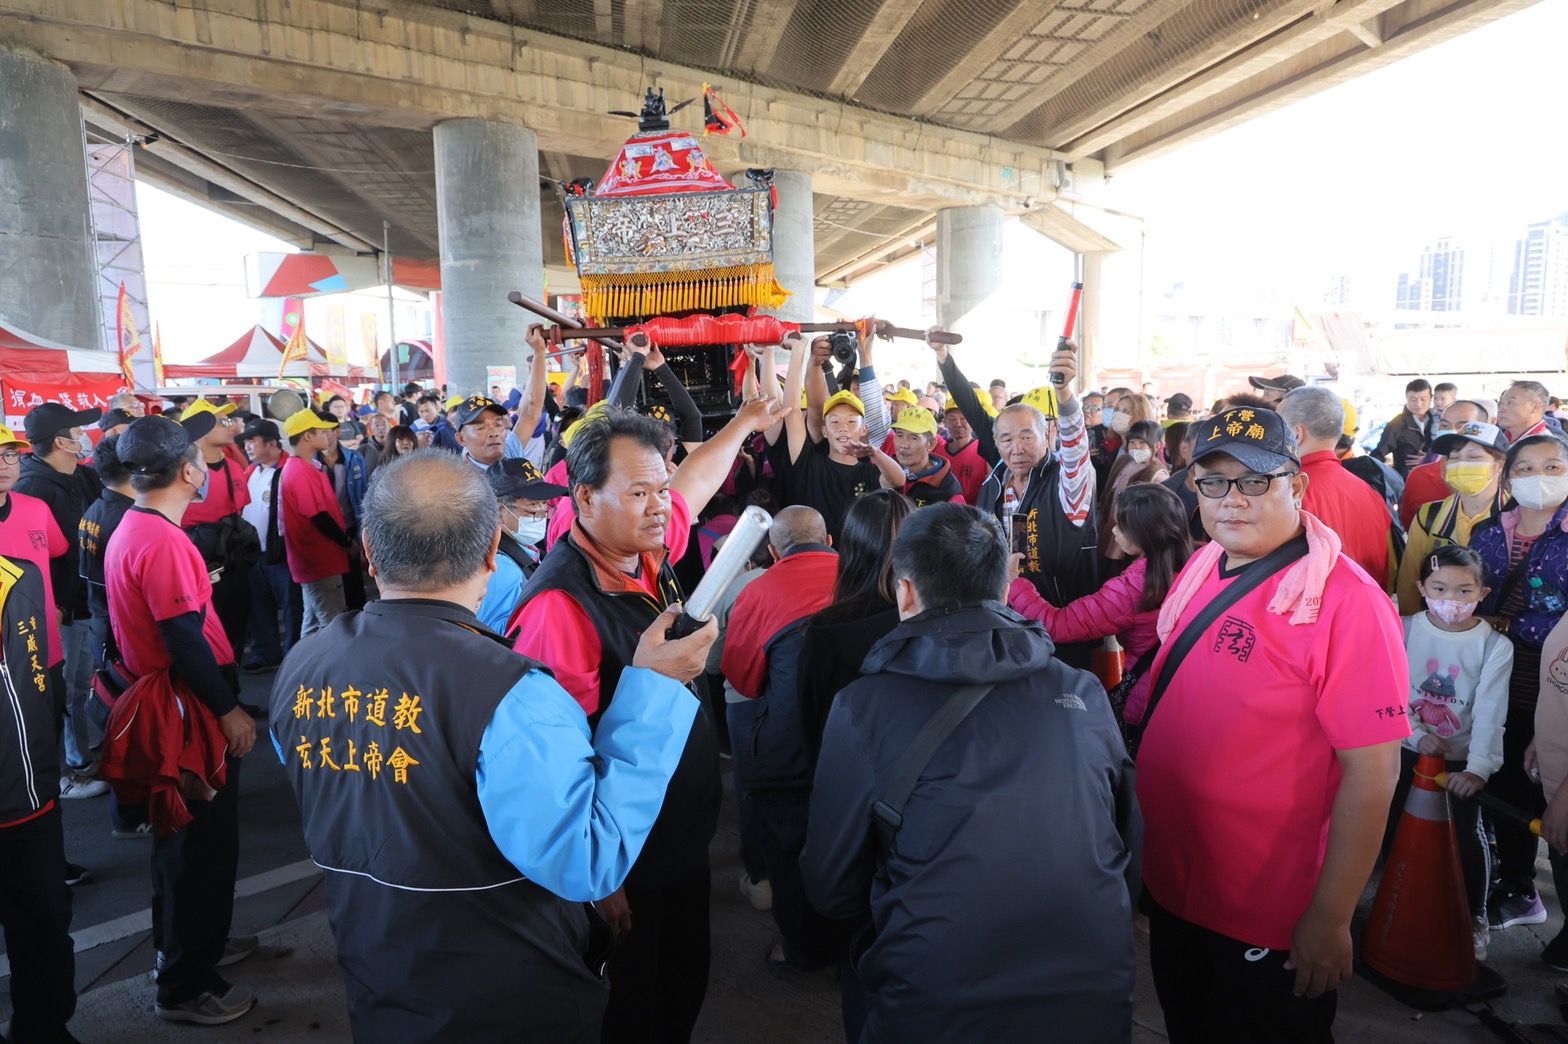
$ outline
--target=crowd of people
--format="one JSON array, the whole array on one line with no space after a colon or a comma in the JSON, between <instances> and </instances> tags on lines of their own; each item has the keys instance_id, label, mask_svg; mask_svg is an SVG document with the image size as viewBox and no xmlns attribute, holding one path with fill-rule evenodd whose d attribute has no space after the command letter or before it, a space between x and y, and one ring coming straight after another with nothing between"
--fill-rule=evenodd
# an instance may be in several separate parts
<instances>
[{"instance_id":1,"label":"crowd of people","mask_svg":"<svg viewBox=\"0 0 1568 1044\"><path fill-rule=\"evenodd\" d=\"M1445 758L1478 956L1494 931L1547 919L1535 882L1538 838L1467 800L1483 789L1541 819L1560 896L1568 885L1568 448L1545 387L1521 380L1495 404L1417 379L1369 454L1357 449L1357 411L1329 387L1279 375L1200 411L1189 395L1082 389L1072 345L1051 355L1048 382L1022 392L970 382L950 347L932 341L934 380L880 383L870 341L837 368L829 337L753 347L734 415L706 418L656 346L626 348L603 400L590 403L577 365L559 393L547 380L545 340L531 330L522 390L442 396L413 384L358 407L339 395L271 419L197 397L155 414L128 392L102 412L38 405L20 435L0 426L0 767L0 908L12 970L12 1041L66 1041L74 1003L68 890L90 871L68 860L57 802L105 795L114 836L150 840L156 1014L209 1026L245 1017L257 998L221 971L255 953L256 939L230 937L245 757L279 757L295 789L310 855L321 868L355 1039L689 1040L708 991L712 843L732 776L746 900L772 915L779 941L759 958L782 975L836 973L848 1041L1064 1039L1125 1042L1132 1033L1135 931L1147 929L1154 983L1172 1041L1328 1040L1352 959L1352 914L1394 827L1417 755ZM752 504L771 512L771 527L707 620L679 626L680 608ZM240 703L241 673L274 676L267 706ZM1096 652L1121 649L1125 667L1096 674ZM1568 972L1568 933L1541 956Z\"/></svg>"}]
</instances>

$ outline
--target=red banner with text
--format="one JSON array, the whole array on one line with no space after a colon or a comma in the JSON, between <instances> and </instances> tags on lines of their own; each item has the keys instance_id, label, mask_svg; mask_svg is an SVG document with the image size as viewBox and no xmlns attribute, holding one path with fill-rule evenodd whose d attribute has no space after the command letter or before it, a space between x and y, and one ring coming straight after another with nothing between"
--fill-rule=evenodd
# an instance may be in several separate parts
<instances>
[{"instance_id":1,"label":"red banner with text","mask_svg":"<svg viewBox=\"0 0 1568 1044\"><path fill-rule=\"evenodd\" d=\"M92 380L82 375L71 375L66 383L17 379L11 376L0 377L0 391L3 395L5 424L17 432L21 432L24 415L32 408L45 402L59 402L74 410L107 409L109 400L125 388L125 381L118 376Z\"/></svg>"}]
</instances>

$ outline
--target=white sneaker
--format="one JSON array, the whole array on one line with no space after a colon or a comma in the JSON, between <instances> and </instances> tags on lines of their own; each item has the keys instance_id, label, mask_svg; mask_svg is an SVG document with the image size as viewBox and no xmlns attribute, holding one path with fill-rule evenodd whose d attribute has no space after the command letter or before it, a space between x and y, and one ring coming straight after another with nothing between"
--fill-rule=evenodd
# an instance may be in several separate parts
<instances>
[{"instance_id":1,"label":"white sneaker","mask_svg":"<svg viewBox=\"0 0 1568 1044\"><path fill-rule=\"evenodd\" d=\"M96 779L83 773L70 773L60 779L60 799L78 799L98 797L107 793L109 789L108 783L100 779Z\"/></svg>"},{"instance_id":2,"label":"white sneaker","mask_svg":"<svg viewBox=\"0 0 1568 1044\"><path fill-rule=\"evenodd\" d=\"M738 882L740 892L755 910L762 911L771 911L773 896L770 881L765 879L760 881L752 881L744 871Z\"/></svg>"},{"instance_id":3,"label":"white sneaker","mask_svg":"<svg viewBox=\"0 0 1568 1044\"><path fill-rule=\"evenodd\" d=\"M155 1013L165 1021L193 1023L204 1025L219 1025L231 1022L242 1017L253 1009L257 1000L254 994L240 986L231 985L221 997L208 991L182 1004L166 1006L161 1004L155 1005Z\"/></svg>"}]
</instances>

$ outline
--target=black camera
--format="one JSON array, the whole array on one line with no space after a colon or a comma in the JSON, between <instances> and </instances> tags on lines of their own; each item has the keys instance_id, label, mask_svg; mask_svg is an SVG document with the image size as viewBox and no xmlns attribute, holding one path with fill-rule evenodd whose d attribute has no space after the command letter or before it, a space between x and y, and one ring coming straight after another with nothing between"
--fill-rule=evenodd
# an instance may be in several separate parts
<instances>
[{"instance_id":1,"label":"black camera","mask_svg":"<svg viewBox=\"0 0 1568 1044\"><path fill-rule=\"evenodd\" d=\"M856 360L858 353L858 342L857 335L851 331L834 331L829 334L829 340L833 358L841 365L852 365Z\"/></svg>"}]
</instances>

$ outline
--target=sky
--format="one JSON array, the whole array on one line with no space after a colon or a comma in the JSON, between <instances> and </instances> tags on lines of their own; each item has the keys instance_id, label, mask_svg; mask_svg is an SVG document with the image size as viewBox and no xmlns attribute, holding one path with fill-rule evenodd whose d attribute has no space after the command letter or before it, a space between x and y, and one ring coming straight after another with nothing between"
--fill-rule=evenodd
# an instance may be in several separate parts
<instances>
[{"instance_id":1,"label":"sky","mask_svg":"<svg viewBox=\"0 0 1568 1044\"><path fill-rule=\"evenodd\" d=\"M1510 240L1522 224L1568 211L1568 136L1558 131L1558 109L1568 94L1568 64L1561 56L1561 41L1568 39L1568 2L1544 2L1356 79L1116 175L1107 188L1105 204L1145 216L1147 291L1156 295L1177 281L1215 298L1286 297L1310 306L1342 274L1370 301L1392 303L1396 273L1414 265L1424 243L1444 234ZM171 362L200 358L225 346L262 316L262 304L244 294L243 258L250 253L291 249L274 238L141 183L138 192L151 311ZM920 265L903 266L911 280L920 280Z\"/></svg>"},{"instance_id":2,"label":"sky","mask_svg":"<svg viewBox=\"0 0 1568 1044\"><path fill-rule=\"evenodd\" d=\"M1561 133L1560 104L1568 95L1568 63L1562 59L1562 41L1568 38L1568 4L1545 2L1114 176L1107 190L1108 204L1144 215L1149 239L1148 276L1151 293L1175 281L1297 291L1315 301L1336 274L1376 281L1377 297L1392 302L1396 272L1414 265L1424 243L1441 235L1513 238L1519 225L1568 211L1568 137Z\"/></svg>"}]
</instances>

